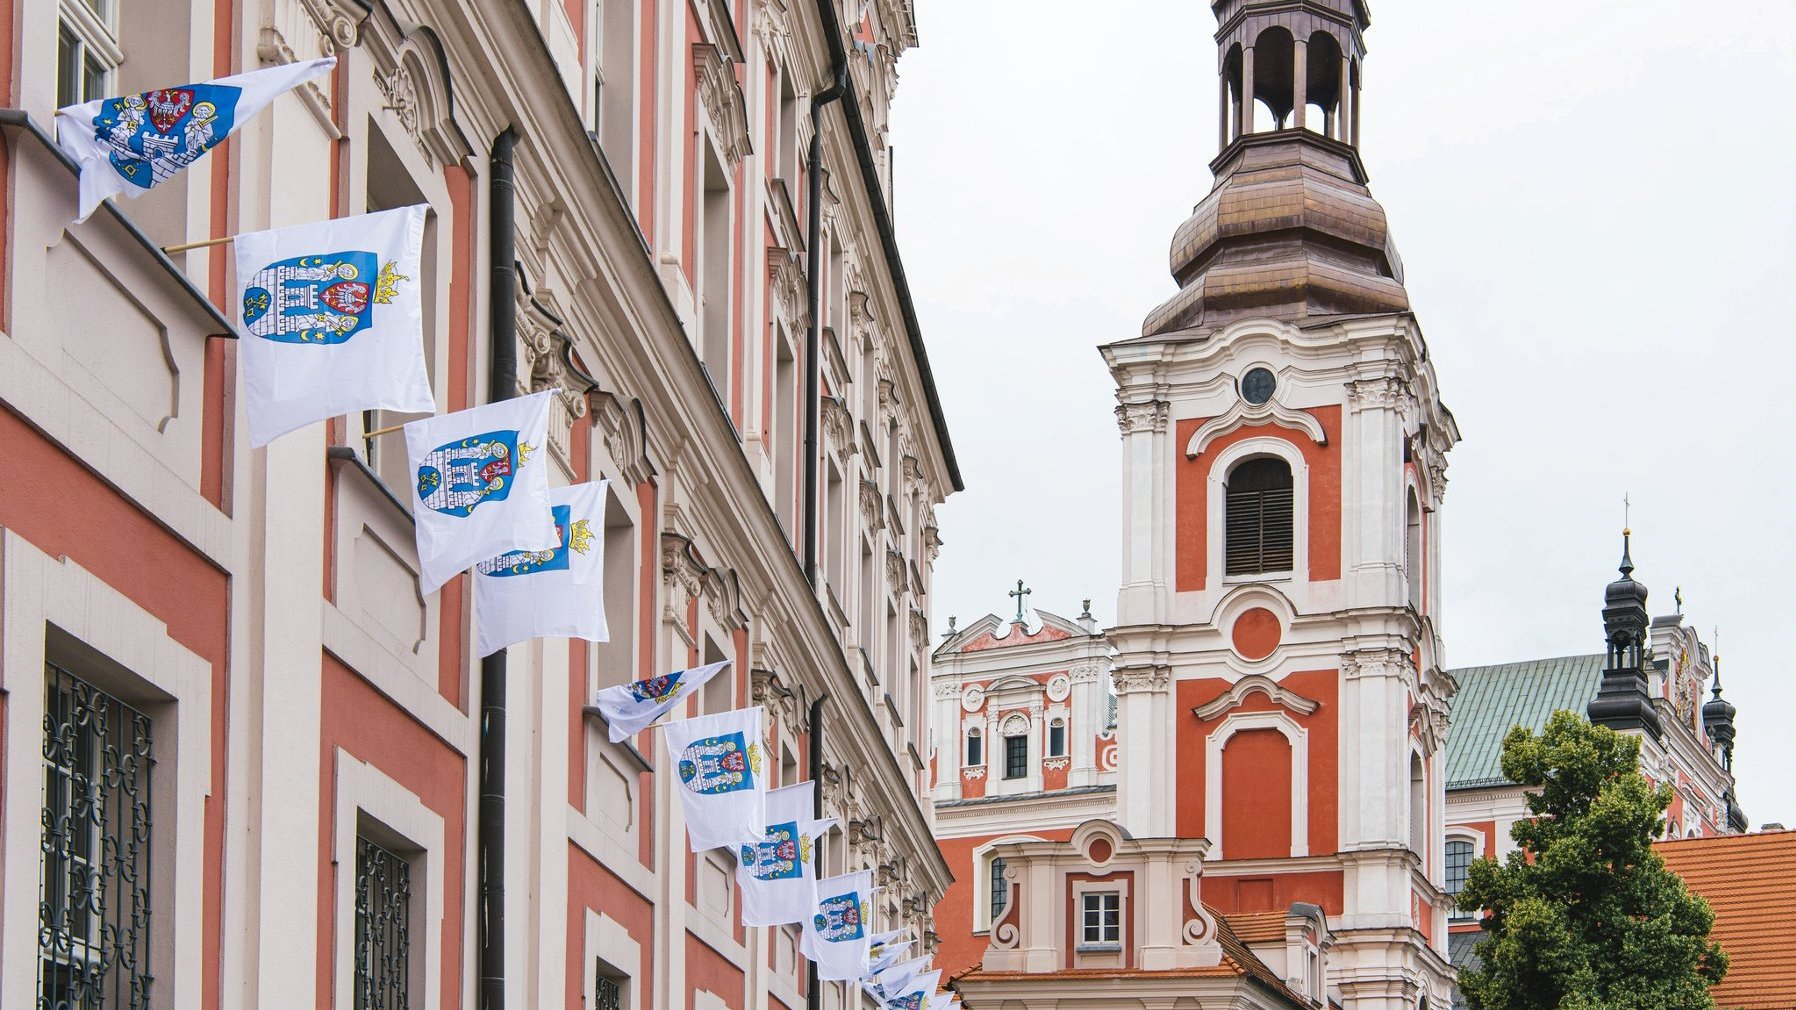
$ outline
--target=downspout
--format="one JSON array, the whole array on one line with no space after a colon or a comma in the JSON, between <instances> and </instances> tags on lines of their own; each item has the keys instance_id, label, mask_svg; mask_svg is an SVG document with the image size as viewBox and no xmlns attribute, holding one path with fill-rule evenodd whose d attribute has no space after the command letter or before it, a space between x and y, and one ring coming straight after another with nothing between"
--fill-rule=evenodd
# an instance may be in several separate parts
<instances>
[{"instance_id":1,"label":"downspout","mask_svg":"<svg viewBox=\"0 0 1796 1010\"><path fill-rule=\"evenodd\" d=\"M814 589L817 584L817 507L820 454L818 443L820 416L821 245L820 241L823 159L821 128L823 107L841 97L846 89L847 66L838 41L832 34L832 84L813 95L810 103L811 135L808 157L807 236L807 302L809 314L805 348L804 497L802 532L804 573L807 581Z\"/></svg>"},{"instance_id":2,"label":"downspout","mask_svg":"<svg viewBox=\"0 0 1796 1010\"><path fill-rule=\"evenodd\" d=\"M810 730L808 750L808 777L813 783L813 820L823 819L824 801L822 789L824 706L828 696L816 698L810 708ZM816 963L807 959L806 1002L807 1010L821 1010L820 982ZM813 856L813 877L822 880L822 850L817 846Z\"/></svg>"},{"instance_id":3,"label":"downspout","mask_svg":"<svg viewBox=\"0 0 1796 1010\"><path fill-rule=\"evenodd\" d=\"M478 783L479 799L477 850L479 889L479 1010L503 1010L505 1002L504 885L505 841L505 780L507 653L502 650L481 660L481 714ZM516 327L515 202L513 155L517 137L510 126L493 141L490 166L489 283L490 343L489 402L495 402L515 397L517 365Z\"/></svg>"}]
</instances>

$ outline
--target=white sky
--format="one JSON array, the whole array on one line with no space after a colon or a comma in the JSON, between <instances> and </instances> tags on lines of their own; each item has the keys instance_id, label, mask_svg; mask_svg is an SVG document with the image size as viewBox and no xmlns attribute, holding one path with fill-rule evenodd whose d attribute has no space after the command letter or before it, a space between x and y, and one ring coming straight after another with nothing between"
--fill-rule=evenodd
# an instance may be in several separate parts
<instances>
[{"instance_id":1,"label":"white sky","mask_svg":"<svg viewBox=\"0 0 1796 1010\"><path fill-rule=\"evenodd\" d=\"M1445 514L1444 635L1449 666L1601 651L1601 590L1616 572L1623 491L1633 496L1634 557L1656 613L1670 612L1675 586L1705 639L1720 625L1726 696L1740 707L1736 768L1748 818L1796 826L1796 669L1792 663L1796 395L1796 6L1785 0L1732 0L1723 13L1681 0L1637 0L1624 6L1544 0L1487 4L1376 0L1370 31L1361 152L1406 264L1407 286L1465 440L1451 455ZM1088 596L1101 622L1113 619L1119 559L1120 459L1111 382L1095 346L1137 335L1144 315L1173 291L1166 259L1172 232L1209 188L1216 129L1214 19L1199 0L926 0L918 4L922 46L905 56L893 121L899 238L967 488L943 507L934 622L1012 612L1005 592L1027 579L1034 605L1071 617Z\"/></svg>"}]
</instances>

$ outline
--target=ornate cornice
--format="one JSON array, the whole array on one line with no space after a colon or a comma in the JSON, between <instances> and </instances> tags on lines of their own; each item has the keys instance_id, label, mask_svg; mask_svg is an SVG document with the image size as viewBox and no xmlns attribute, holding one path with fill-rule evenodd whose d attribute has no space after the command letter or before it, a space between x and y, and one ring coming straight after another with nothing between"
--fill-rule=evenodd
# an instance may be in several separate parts
<instances>
[{"instance_id":1,"label":"ornate cornice","mask_svg":"<svg viewBox=\"0 0 1796 1010\"><path fill-rule=\"evenodd\" d=\"M1170 405L1162 400L1119 404L1114 410L1120 432L1124 437L1140 432L1163 432L1167 427Z\"/></svg>"},{"instance_id":2,"label":"ornate cornice","mask_svg":"<svg viewBox=\"0 0 1796 1010\"><path fill-rule=\"evenodd\" d=\"M1303 411L1290 408L1271 400L1259 405L1250 404L1243 400L1237 400L1229 410L1201 425L1193 434L1186 447L1186 458L1196 458L1218 437L1245 426L1256 424L1272 424L1302 433L1316 445L1324 446L1328 444L1325 430L1313 415Z\"/></svg>"},{"instance_id":3,"label":"ornate cornice","mask_svg":"<svg viewBox=\"0 0 1796 1010\"><path fill-rule=\"evenodd\" d=\"M1244 703L1249 695L1257 693L1262 694L1275 704L1301 715L1310 715L1320 707L1320 703L1289 690L1264 675L1254 674L1243 677L1222 694L1205 705L1193 709L1193 714L1201 720L1208 721L1216 718Z\"/></svg>"}]
</instances>

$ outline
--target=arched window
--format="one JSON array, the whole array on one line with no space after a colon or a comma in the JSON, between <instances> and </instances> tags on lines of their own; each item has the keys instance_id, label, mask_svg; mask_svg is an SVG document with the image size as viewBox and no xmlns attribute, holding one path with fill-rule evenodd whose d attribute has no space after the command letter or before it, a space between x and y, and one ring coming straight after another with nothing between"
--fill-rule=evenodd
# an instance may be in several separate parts
<instances>
[{"instance_id":1,"label":"arched window","mask_svg":"<svg viewBox=\"0 0 1796 1010\"><path fill-rule=\"evenodd\" d=\"M1423 547L1421 509L1415 492L1412 488L1407 495L1405 541L1405 568L1407 579L1408 600L1411 606L1419 612L1422 608L1422 563Z\"/></svg>"},{"instance_id":2,"label":"arched window","mask_svg":"<svg viewBox=\"0 0 1796 1010\"><path fill-rule=\"evenodd\" d=\"M1422 858L1425 867L1428 862L1428 834L1427 829L1428 815L1425 771L1422 757L1412 751L1410 761L1410 848Z\"/></svg>"},{"instance_id":3,"label":"arched window","mask_svg":"<svg viewBox=\"0 0 1796 1010\"><path fill-rule=\"evenodd\" d=\"M1294 567L1294 522L1293 477L1289 464L1280 458L1262 457L1243 461L1229 473L1225 490L1225 575L1240 575L1291 571Z\"/></svg>"},{"instance_id":4,"label":"arched window","mask_svg":"<svg viewBox=\"0 0 1796 1010\"><path fill-rule=\"evenodd\" d=\"M1049 728L1048 749L1048 757L1054 757L1064 756L1066 752L1066 728L1065 719L1055 718L1051 723Z\"/></svg>"},{"instance_id":5,"label":"arched window","mask_svg":"<svg viewBox=\"0 0 1796 1010\"><path fill-rule=\"evenodd\" d=\"M1456 897L1466 886L1469 865L1473 858L1474 850L1474 843L1465 839L1454 838L1447 841L1445 847L1445 890L1448 895ZM1459 909L1456 905L1450 909L1450 916L1455 920L1471 918L1471 912Z\"/></svg>"},{"instance_id":6,"label":"arched window","mask_svg":"<svg viewBox=\"0 0 1796 1010\"><path fill-rule=\"evenodd\" d=\"M982 735L980 729L974 728L968 732L966 743L966 767L978 767L984 765L983 744Z\"/></svg>"}]
</instances>

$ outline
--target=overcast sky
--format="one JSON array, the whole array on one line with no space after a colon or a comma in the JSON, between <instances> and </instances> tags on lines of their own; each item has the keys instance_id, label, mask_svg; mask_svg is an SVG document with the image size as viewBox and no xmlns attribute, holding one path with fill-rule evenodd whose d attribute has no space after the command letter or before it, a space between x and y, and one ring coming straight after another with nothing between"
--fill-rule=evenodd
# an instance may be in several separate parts
<instances>
[{"instance_id":1,"label":"overcast sky","mask_svg":"<svg viewBox=\"0 0 1796 1010\"><path fill-rule=\"evenodd\" d=\"M1407 268L1407 286L1465 441L1451 453L1444 517L1444 638L1449 666L1601 651L1600 597L1618 562L1623 492L1632 494L1635 561L1655 614L1670 612L1676 586L1706 641L1719 624L1726 696L1740 707L1736 768L1748 818L1796 826L1795 470L1796 360L1796 7L1787 0L1733 0L1720 12L1682 0L1637 0L1626 5L1527 0L1489 4L1378 0L1370 30L1361 152ZM1006 591L1027 579L1033 605L1072 617L1087 596L1100 622L1113 619L1119 566L1120 457L1111 382L1095 347L1137 335L1144 315L1174 290L1166 262L1171 233L1210 188L1216 126L1214 19L1200 0L926 0L917 4L922 45L904 57L893 121L899 239L967 489L943 507L933 621L1010 612Z\"/></svg>"}]
</instances>

